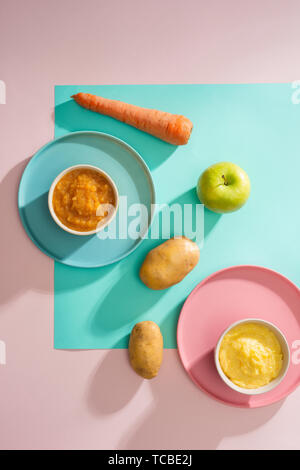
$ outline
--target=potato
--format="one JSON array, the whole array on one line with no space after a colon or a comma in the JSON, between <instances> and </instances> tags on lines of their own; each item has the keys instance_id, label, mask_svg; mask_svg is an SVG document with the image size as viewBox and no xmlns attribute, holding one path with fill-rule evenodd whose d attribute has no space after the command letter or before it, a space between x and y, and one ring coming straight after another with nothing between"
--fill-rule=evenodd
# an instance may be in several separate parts
<instances>
[{"instance_id":1,"label":"potato","mask_svg":"<svg viewBox=\"0 0 300 470\"><path fill-rule=\"evenodd\" d=\"M183 237L181 238L173 238L163 243L149 252L144 261L140 271L140 278L145 285L152 289L158 290L165 289L180 282L197 264L200 256L200 252L197 244L187 238Z\"/></svg>"},{"instance_id":2,"label":"potato","mask_svg":"<svg viewBox=\"0 0 300 470\"><path fill-rule=\"evenodd\" d=\"M129 356L131 365L137 374L146 379L152 379L157 375L161 365L163 354L163 338L159 326L152 321L143 321L136 324L132 330L129 343Z\"/></svg>"}]
</instances>

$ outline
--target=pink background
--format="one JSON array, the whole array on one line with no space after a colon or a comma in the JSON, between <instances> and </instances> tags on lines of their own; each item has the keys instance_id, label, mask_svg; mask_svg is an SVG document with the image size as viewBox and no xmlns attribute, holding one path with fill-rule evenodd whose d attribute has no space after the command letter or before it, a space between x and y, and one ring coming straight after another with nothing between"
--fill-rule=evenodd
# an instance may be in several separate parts
<instances>
[{"instance_id":1,"label":"pink background","mask_svg":"<svg viewBox=\"0 0 300 470\"><path fill-rule=\"evenodd\" d=\"M300 79L299 47L300 43L299 15L300 5L299 0L218 0L150 0L106 0L2 0L0 7L0 77L7 85L7 104L0 106L0 147L1 163L0 206L4 221L1 230L0 340L5 341L7 350L7 364L0 367L0 449L27 448L138 449L143 448L187 449L206 448L211 449L300 448L298 419L300 393L299 389L284 401L264 409L246 410L230 408L213 401L198 390L183 370L175 350L166 350L160 377L152 381L143 381L133 373L128 364L126 351L53 351L53 262L37 250L24 233L17 214L16 197L18 182L27 159L42 145L52 138L54 133L53 110L55 84L84 84L286 82Z\"/></svg>"}]
</instances>

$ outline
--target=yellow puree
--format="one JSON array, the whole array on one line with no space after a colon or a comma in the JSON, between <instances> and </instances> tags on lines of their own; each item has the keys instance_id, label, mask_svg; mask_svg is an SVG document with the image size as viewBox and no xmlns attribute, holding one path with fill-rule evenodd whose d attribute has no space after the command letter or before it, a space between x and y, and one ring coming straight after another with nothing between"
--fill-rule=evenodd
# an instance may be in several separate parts
<instances>
[{"instance_id":1,"label":"yellow puree","mask_svg":"<svg viewBox=\"0 0 300 470\"><path fill-rule=\"evenodd\" d=\"M238 325L230 330L224 337L222 341L219 353L219 359L222 370L231 381L242 388L252 389L264 386L277 377L282 366L283 356L280 344L274 333L267 327L263 325L251 322Z\"/></svg>"}]
</instances>

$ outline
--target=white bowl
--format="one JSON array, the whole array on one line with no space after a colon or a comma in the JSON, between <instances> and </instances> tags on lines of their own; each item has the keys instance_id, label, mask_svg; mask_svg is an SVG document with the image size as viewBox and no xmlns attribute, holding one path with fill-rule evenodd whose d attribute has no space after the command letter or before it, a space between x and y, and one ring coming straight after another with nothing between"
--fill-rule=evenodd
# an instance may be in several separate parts
<instances>
[{"instance_id":1,"label":"white bowl","mask_svg":"<svg viewBox=\"0 0 300 470\"><path fill-rule=\"evenodd\" d=\"M226 385L227 385L232 389L240 393L248 395L256 395L268 392L272 390L279 385L285 376L288 370L290 361L290 353L288 344L286 339L283 333L273 324L265 320L248 318L234 323L227 328L220 337L216 346L215 351L215 364L219 375ZM219 352L222 341L224 337L230 330L236 326L245 323L257 323L265 326L269 328L276 336L281 346L283 355L283 362L282 367L278 376L273 380L266 385L262 387L252 389L248 389L240 387L232 382L226 375L223 371L219 361Z\"/></svg>"},{"instance_id":2,"label":"white bowl","mask_svg":"<svg viewBox=\"0 0 300 470\"><path fill-rule=\"evenodd\" d=\"M119 197L117 188L114 182L108 174L99 168L92 165L88 165L80 164L68 168L61 172L55 179L52 183L48 195L48 205L50 213L53 219L57 224L60 227L64 230L72 234L83 236L91 235L97 233L102 230L113 220L116 215L118 209L119 201ZM97 172L101 175L105 177L112 187L114 193L116 204L114 209L106 220L103 224L99 224L96 229L82 232L71 229L63 224L57 216L53 208L53 193L56 186L60 179L66 174L71 171L75 169L81 169L91 169Z\"/></svg>"}]
</instances>

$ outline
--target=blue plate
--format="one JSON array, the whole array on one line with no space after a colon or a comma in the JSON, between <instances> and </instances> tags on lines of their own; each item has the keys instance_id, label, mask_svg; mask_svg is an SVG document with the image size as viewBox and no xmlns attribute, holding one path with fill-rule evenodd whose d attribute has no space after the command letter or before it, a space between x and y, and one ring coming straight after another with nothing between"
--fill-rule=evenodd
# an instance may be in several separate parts
<instances>
[{"instance_id":1,"label":"blue plate","mask_svg":"<svg viewBox=\"0 0 300 470\"><path fill-rule=\"evenodd\" d=\"M155 204L155 191L150 171L140 155L131 147L120 139L104 133L83 131L71 133L58 138L41 148L30 161L23 174L19 187L18 204L21 220L28 235L38 248L52 258L66 265L89 268L105 266L120 260L128 255L141 243L142 237L128 237L128 230L131 220L136 220L137 214L128 217L128 208L133 204L142 204L146 206L148 215L143 226L143 234L147 233L152 219L151 204ZM50 186L57 175L66 168L79 164L90 164L101 168L111 176L118 188L120 199L120 204L116 220L116 238L99 239L99 234L88 236L79 236L70 234L61 229L53 220L49 212L47 199ZM127 208L125 202L121 203L122 196L127 196Z\"/></svg>"}]
</instances>

